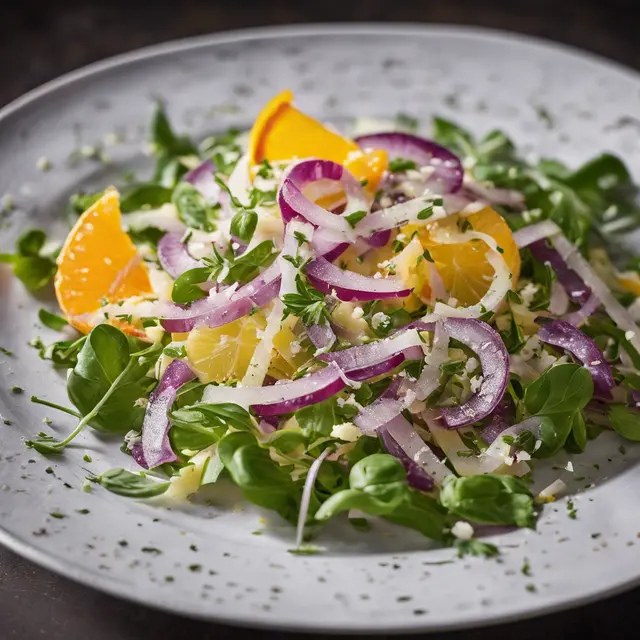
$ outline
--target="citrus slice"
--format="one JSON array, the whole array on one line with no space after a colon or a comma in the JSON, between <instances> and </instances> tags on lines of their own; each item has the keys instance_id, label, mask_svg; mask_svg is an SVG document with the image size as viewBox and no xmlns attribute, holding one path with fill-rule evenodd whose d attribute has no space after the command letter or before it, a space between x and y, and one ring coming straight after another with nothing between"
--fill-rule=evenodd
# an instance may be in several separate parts
<instances>
[{"instance_id":1,"label":"citrus slice","mask_svg":"<svg viewBox=\"0 0 640 640\"><path fill-rule=\"evenodd\" d=\"M365 188L374 192L387 166L387 153L381 150L375 150L364 153L354 142L327 128L323 124L300 111L292 105L293 93L287 90L280 93L270 100L258 116L251 131L249 145L250 163L252 167L264 161L284 161L296 158L316 158L333 161L344 165L356 178L365 183ZM323 206L327 203L318 202Z\"/></svg>"},{"instance_id":2,"label":"citrus slice","mask_svg":"<svg viewBox=\"0 0 640 640\"><path fill-rule=\"evenodd\" d=\"M618 282L620 286L624 291L632 293L636 296L640 297L640 277L638 273L633 271L618 272Z\"/></svg>"},{"instance_id":3,"label":"citrus slice","mask_svg":"<svg viewBox=\"0 0 640 640\"><path fill-rule=\"evenodd\" d=\"M97 311L105 301L115 302L153 292L146 268L139 258L135 245L121 227L121 216L118 191L110 187L93 205L82 214L68 236L57 259L58 268L54 283L56 295L59 305L71 324L80 331L86 333L92 328L81 316ZM113 320L121 329L131 333L145 335L130 324Z\"/></svg>"},{"instance_id":4,"label":"citrus slice","mask_svg":"<svg viewBox=\"0 0 640 640\"><path fill-rule=\"evenodd\" d=\"M488 248L484 242L478 240L453 244L441 244L434 239L435 232L449 231L459 233L464 226L461 221L465 218L473 230L491 236L502 251L502 256L512 275L512 288L516 285L520 271L520 254L511 232L505 220L489 206L463 218L456 214L418 228L412 225L402 230L409 235L415 230L423 248L428 251L443 282L450 296L456 299L458 303L467 306L478 303L488 290L495 272L486 259ZM427 265L421 265L424 270Z\"/></svg>"},{"instance_id":5,"label":"citrus slice","mask_svg":"<svg viewBox=\"0 0 640 640\"><path fill-rule=\"evenodd\" d=\"M202 382L222 382L230 380L241 380L245 374L266 323L264 316L260 312L219 327L213 328L202 327L194 329L190 332L186 341L186 350L190 363Z\"/></svg>"}]
</instances>

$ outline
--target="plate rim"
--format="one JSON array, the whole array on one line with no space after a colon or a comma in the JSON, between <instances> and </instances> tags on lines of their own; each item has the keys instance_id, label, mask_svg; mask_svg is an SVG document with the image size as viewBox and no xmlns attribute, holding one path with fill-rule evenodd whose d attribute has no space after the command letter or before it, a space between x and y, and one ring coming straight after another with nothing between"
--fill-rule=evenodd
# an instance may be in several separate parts
<instances>
[{"instance_id":1,"label":"plate rim","mask_svg":"<svg viewBox=\"0 0 640 640\"><path fill-rule=\"evenodd\" d=\"M524 44L551 52L556 51L576 59L605 67L609 73L614 72L640 84L640 72L624 64L579 47L520 32L476 26L445 23L422 23L401 22L389 24L372 22L344 23L313 23L297 25L275 25L223 31L172 40L139 48L94 62L68 72L33 89L11 101L0 109L0 128L10 118L25 108L77 82L137 62L212 46L245 41L274 39L281 36L296 37L308 35L408 35L412 36L447 35L471 38L503 44ZM565 611L618 595L640 584L640 570L636 577L606 589L595 588L590 592L574 599L530 607L523 611L481 616L432 624L410 620L410 624L394 623L376 627L357 624L352 626L334 625L328 620L321 626L256 615L241 619L234 615L219 613L214 615L182 610L166 601L150 602L135 591L124 594L108 580L95 581L95 577L88 569L68 563L10 532L0 523L0 544L28 561L84 586L95 589L110 596L156 610L188 618L246 628L308 632L306 633L338 632L351 635L365 633L378 635L388 633L421 633L489 627Z\"/></svg>"}]
</instances>

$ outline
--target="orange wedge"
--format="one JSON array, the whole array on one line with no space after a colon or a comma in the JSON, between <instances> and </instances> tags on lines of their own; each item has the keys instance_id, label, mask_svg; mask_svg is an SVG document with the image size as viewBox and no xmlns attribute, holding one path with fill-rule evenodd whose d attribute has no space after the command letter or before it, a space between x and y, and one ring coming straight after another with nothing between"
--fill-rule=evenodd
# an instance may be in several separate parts
<instances>
[{"instance_id":1,"label":"orange wedge","mask_svg":"<svg viewBox=\"0 0 640 640\"><path fill-rule=\"evenodd\" d=\"M453 244L441 244L434 239L433 232L437 229L458 232L459 215L453 215L441 220L435 221L417 229L419 239L423 248L428 250L439 274L450 295L458 300L458 303L466 306L476 304L488 291L494 272L493 267L485 260L488 248L483 241L475 241ZM505 220L489 206L466 217L474 230L491 236L503 251L502 256L512 274L512 287L516 286L520 271L520 254L511 232ZM408 234L413 233L416 227L412 225L402 230ZM421 261L421 267L426 268Z\"/></svg>"},{"instance_id":2,"label":"orange wedge","mask_svg":"<svg viewBox=\"0 0 640 640\"><path fill-rule=\"evenodd\" d=\"M57 260L58 268L54 283L56 295L59 305L71 324L85 334L92 328L82 316L97 311L105 301L112 303L153 292L145 265L138 260L137 248L121 227L121 216L118 191L110 187L99 200L83 213L68 236ZM124 331L141 336L146 334L129 324L114 319L114 323Z\"/></svg>"},{"instance_id":3,"label":"orange wedge","mask_svg":"<svg viewBox=\"0 0 640 640\"><path fill-rule=\"evenodd\" d=\"M311 157L334 161L344 165L356 178L365 183L366 188L373 193L387 167L388 159L385 151L376 150L365 153L352 141L327 128L321 123L300 111L292 105L293 93L287 90L282 92L270 100L258 116L251 131L249 144L250 162L252 167L264 161L280 161Z\"/></svg>"}]
</instances>

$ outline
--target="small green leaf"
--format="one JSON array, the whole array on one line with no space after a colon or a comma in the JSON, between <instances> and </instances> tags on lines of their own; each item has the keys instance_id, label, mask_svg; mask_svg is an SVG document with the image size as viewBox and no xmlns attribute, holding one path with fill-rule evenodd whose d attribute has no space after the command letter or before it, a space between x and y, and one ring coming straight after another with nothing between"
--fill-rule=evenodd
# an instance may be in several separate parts
<instances>
[{"instance_id":1,"label":"small green leaf","mask_svg":"<svg viewBox=\"0 0 640 640\"><path fill-rule=\"evenodd\" d=\"M348 223L351 228L354 229L359 221L363 219L367 215L367 211L357 211L350 214L343 216Z\"/></svg>"},{"instance_id":2,"label":"small green leaf","mask_svg":"<svg viewBox=\"0 0 640 640\"><path fill-rule=\"evenodd\" d=\"M33 229L25 232L19 237L16 244L16 248L19 254L26 257L38 257L46 241L46 233L40 229Z\"/></svg>"},{"instance_id":3,"label":"small green leaf","mask_svg":"<svg viewBox=\"0 0 640 640\"><path fill-rule=\"evenodd\" d=\"M620 404L611 405L609 412L609 418L612 428L618 433L629 440L636 441L640 441L640 414Z\"/></svg>"},{"instance_id":4,"label":"small green leaf","mask_svg":"<svg viewBox=\"0 0 640 640\"><path fill-rule=\"evenodd\" d=\"M214 210L207 202L202 194L191 184L187 182L179 182L173 191L172 198L172 202L176 207L180 218L188 227L209 232L213 231L217 228L215 222L217 216Z\"/></svg>"},{"instance_id":5,"label":"small green leaf","mask_svg":"<svg viewBox=\"0 0 640 640\"><path fill-rule=\"evenodd\" d=\"M483 524L508 525L512 524L522 527L533 527L535 520L533 508L533 498L527 486L520 480L514 477L487 474L457 478L453 478L443 486L440 496L440 502L451 513L459 517Z\"/></svg>"},{"instance_id":6,"label":"small green leaf","mask_svg":"<svg viewBox=\"0 0 640 640\"><path fill-rule=\"evenodd\" d=\"M53 330L59 331L69 324L66 319L59 315L50 312L45 309L40 309L38 315L40 322L47 327Z\"/></svg>"},{"instance_id":7,"label":"small green leaf","mask_svg":"<svg viewBox=\"0 0 640 640\"><path fill-rule=\"evenodd\" d=\"M145 475L133 473L121 468L116 468L105 472L97 478L97 482L106 489L111 492L121 496L139 499L152 498L160 495L166 492L170 485L170 482L159 482Z\"/></svg>"},{"instance_id":8,"label":"small green leaf","mask_svg":"<svg viewBox=\"0 0 640 640\"><path fill-rule=\"evenodd\" d=\"M202 298L206 297L206 292L198 285L207 282L211 274L211 268L207 267L199 267L189 270L181 274L174 282L172 290L172 300L177 303L182 304L188 304Z\"/></svg>"},{"instance_id":9,"label":"small green leaf","mask_svg":"<svg viewBox=\"0 0 640 640\"><path fill-rule=\"evenodd\" d=\"M120 208L123 213L127 213L140 210L145 208L154 209L161 207L165 203L171 202L172 194L172 189L166 187L155 183L143 183L129 186L122 190L120 198Z\"/></svg>"},{"instance_id":10,"label":"small green leaf","mask_svg":"<svg viewBox=\"0 0 640 640\"><path fill-rule=\"evenodd\" d=\"M237 238L242 242L248 244L251 240L257 226L258 216L255 211L243 210L235 214L231 220L230 229L231 235Z\"/></svg>"},{"instance_id":11,"label":"small green leaf","mask_svg":"<svg viewBox=\"0 0 640 640\"><path fill-rule=\"evenodd\" d=\"M413 170L417 169L416 163L412 160L404 158L394 158L389 161L389 165L388 167L389 171L394 173L399 172L404 172L409 170Z\"/></svg>"}]
</instances>

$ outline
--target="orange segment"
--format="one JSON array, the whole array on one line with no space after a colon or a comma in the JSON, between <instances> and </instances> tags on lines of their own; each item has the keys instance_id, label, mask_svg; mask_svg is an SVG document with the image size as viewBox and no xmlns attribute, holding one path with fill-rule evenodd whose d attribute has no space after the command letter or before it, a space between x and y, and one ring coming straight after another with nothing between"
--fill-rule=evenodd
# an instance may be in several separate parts
<instances>
[{"instance_id":1,"label":"orange segment","mask_svg":"<svg viewBox=\"0 0 640 640\"><path fill-rule=\"evenodd\" d=\"M137 250L130 238L121 228L121 216L119 204L119 195L116 189L110 187L99 200L83 213L68 236L57 260L58 268L54 283L57 300L61 309L74 327L85 333L92 328L77 316L97 311L105 299L110 303L153 292L145 265L137 260ZM137 333L134 327L121 322L120 327L132 333Z\"/></svg>"},{"instance_id":2,"label":"orange segment","mask_svg":"<svg viewBox=\"0 0 640 640\"><path fill-rule=\"evenodd\" d=\"M213 328L202 327L191 330L186 341L186 349L189 360L202 382L223 382L227 380L242 379L246 372L262 332L267 324L263 314L257 313L219 327Z\"/></svg>"},{"instance_id":3,"label":"orange segment","mask_svg":"<svg viewBox=\"0 0 640 640\"><path fill-rule=\"evenodd\" d=\"M640 296L640 277L637 272L630 271L618 273L618 281L623 290L632 293L637 296Z\"/></svg>"},{"instance_id":4,"label":"orange segment","mask_svg":"<svg viewBox=\"0 0 640 640\"><path fill-rule=\"evenodd\" d=\"M440 244L433 239L432 233L435 229L455 232L459 232L458 223L460 216L454 215L419 228L412 225L403 229L405 233L410 234L417 229L419 238L423 248L428 249L437 270L451 296L457 299L458 303L466 306L476 304L488 291L494 271L486 259L488 248L483 241L475 241L453 244ZM502 256L512 274L512 287L516 286L520 271L520 258L519 251L508 225L501 216L488 206L481 210L465 217L474 230L492 236L503 251ZM423 270L427 266L421 262Z\"/></svg>"},{"instance_id":5,"label":"orange segment","mask_svg":"<svg viewBox=\"0 0 640 640\"><path fill-rule=\"evenodd\" d=\"M280 161L312 157L333 161L344 165L361 181L366 181L366 188L372 192L376 189L382 175L387 168L388 160L386 152L379 150L364 152L352 141L327 128L321 123L300 111L292 105L293 95L289 90L282 92L269 101L257 118L251 131L249 144L250 164L254 166L266 159L270 161Z\"/></svg>"}]
</instances>

